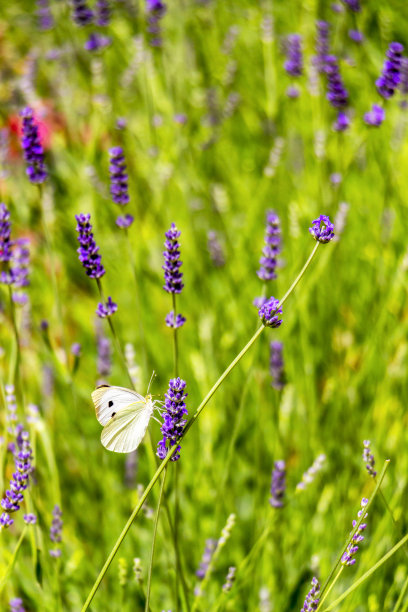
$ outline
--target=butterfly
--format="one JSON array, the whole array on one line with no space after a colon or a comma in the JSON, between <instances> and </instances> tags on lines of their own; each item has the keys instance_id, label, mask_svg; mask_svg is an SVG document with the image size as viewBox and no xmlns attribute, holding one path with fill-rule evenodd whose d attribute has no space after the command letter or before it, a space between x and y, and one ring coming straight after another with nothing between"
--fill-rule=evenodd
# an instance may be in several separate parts
<instances>
[{"instance_id":1,"label":"butterfly","mask_svg":"<svg viewBox=\"0 0 408 612\"><path fill-rule=\"evenodd\" d=\"M144 397L135 391L122 387L105 385L101 385L94 390L91 395L95 406L96 416L103 428L101 435L101 441L104 447L113 452L128 453L136 449L144 438L150 419L156 406L157 400L153 400L151 394Z\"/></svg>"}]
</instances>

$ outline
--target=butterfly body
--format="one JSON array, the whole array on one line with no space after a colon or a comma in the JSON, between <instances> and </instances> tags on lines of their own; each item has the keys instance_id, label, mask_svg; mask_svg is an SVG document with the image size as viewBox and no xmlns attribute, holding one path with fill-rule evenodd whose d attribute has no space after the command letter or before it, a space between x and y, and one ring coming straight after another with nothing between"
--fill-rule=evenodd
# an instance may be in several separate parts
<instances>
[{"instance_id":1,"label":"butterfly body","mask_svg":"<svg viewBox=\"0 0 408 612\"><path fill-rule=\"evenodd\" d=\"M144 397L135 391L121 387L104 385L97 388L91 395L95 406L96 416L103 428L101 435L101 442L108 450L121 453L127 453L136 449L144 437L155 407L155 403L150 395Z\"/></svg>"}]
</instances>

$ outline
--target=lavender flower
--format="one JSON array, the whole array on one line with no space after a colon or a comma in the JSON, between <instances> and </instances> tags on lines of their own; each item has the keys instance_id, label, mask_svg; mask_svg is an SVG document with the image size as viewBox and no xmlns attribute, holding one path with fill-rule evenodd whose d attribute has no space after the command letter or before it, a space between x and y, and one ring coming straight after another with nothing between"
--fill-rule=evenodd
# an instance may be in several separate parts
<instances>
[{"instance_id":1,"label":"lavender flower","mask_svg":"<svg viewBox=\"0 0 408 612\"><path fill-rule=\"evenodd\" d=\"M215 267L221 267L225 265L225 258L224 253L216 232L211 230L207 235L207 246L212 262Z\"/></svg>"},{"instance_id":2,"label":"lavender flower","mask_svg":"<svg viewBox=\"0 0 408 612\"><path fill-rule=\"evenodd\" d=\"M28 525L37 523L37 517L36 515L32 513L28 513L23 515L24 522Z\"/></svg>"},{"instance_id":3,"label":"lavender flower","mask_svg":"<svg viewBox=\"0 0 408 612\"><path fill-rule=\"evenodd\" d=\"M314 479L317 473L322 470L323 467L326 460L326 456L324 454L320 454L315 460L311 466L303 473L301 481L296 485L296 490L304 490Z\"/></svg>"},{"instance_id":4,"label":"lavender flower","mask_svg":"<svg viewBox=\"0 0 408 612\"><path fill-rule=\"evenodd\" d=\"M312 577L311 586L312 587L307 595L303 606L300 612L314 612L317 608L319 603L319 599L320 585L316 577Z\"/></svg>"},{"instance_id":5,"label":"lavender flower","mask_svg":"<svg viewBox=\"0 0 408 612\"><path fill-rule=\"evenodd\" d=\"M357 552L359 548L357 544L363 541L364 537L362 534L367 527L366 523L361 523L353 537L350 543L347 547L341 559L341 564L349 566L355 564L356 560L354 556ZM357 513L358 518L361 518L364 512L364 519L368 516L364 509L368 503L369 500L367 498L363 498L361 502L361 510ZM356 526L358 521L354 520L352 524L354 529Z\"/></svg>"},{"instance_id":6,"label":"lavender flower","mask_svg":"<svg viewBox=\"0 0 408 612\"><path fill-rule=\"evenodd\" d=\"M108 37L95 32L92 32L89 36L88 40L85 42L84 46L85 50L90 51L97 51L104 48L108 47L111 43L111 38Z\"/></svg>"},{"instance_id":7,"label":"lavender flower","mask_svg":"<svg viewBox=\"0 0 408 612\"><path fill-rule=\"evenodd\" d=\"M364 448L363 453L363 461L365 462L367 471L370 476L375 477L377 473L374 468L375 466L375 459L370 447L371 443L369 440L364 440L363 443Z\"/></svg>"},{"instance_id":8,"label":"lavender flower","mask_svg":"<svg viewBox=\"0 0 408 612\"><path fill-rule=\"evenodd\" d=\"M286 93L287 97L288 97L291 99L296 99L298 98L300 94L300 90L294 85L291 85L287 88Z\"/></svg>"},{"instance_id":9,"label":"lavender flower","mask_svg":"<svg viewBox=\"0 0 408 612\"><path fill-rule=\"evenodd\" d=\"M76 342L71 345L71 354L75 357L79 358L81 355L81 351L82 349L81 344Z\"/></svg>"},{"instance_id":10,"label":"lavender flower","mask_svg":"<svg viewBox=\"0 0 408 612\"><path fill-rule=\"evenodd\" d=\"M360 0L343 0L344 3L350 11L355 12L360 12L361 10Z\"/></svg>"},{"instance_id":11,"label":"lavender flower","mask_svg":"<svg viewBox=\"0 0 408 612\"><path fill-rule=\"evenodd\" d=\"M333 186L337 186L342 183L343 178L341 173L335 172L336 173L332 173L329 178L330 182Z\"/></svg>"},{"instance_id":12,"label":"lavender flower","mask_svg":"<svg viewBox=\"0 0 408 612\"><path fill-rule=\"evenodd\" d=\"M62 529L63 525L62 516L62 512L59 506L56 504L54 507L52 514L53 517L50 529L50 538L52 542L56 543L60 543L62 540ZM53 549L49 550L50 555L55 558L60 557L62 553L60 548L56 547Z\"/></svg>"},{"instance_id":13,"label":"lavender flower","mask_svg":"<svg viewBox=\"0 0 408 612\"><path fill-rule=\"evenodd\" d=\"M109 295L108 300L105 304L103 303L98 303L98 307L97 308L96 313L100 318L104 318L112 316L117 310L118 308L117 304L113 302L111 297Z\"/></svg>"},{"instance_id":14,"label":"lavender flower","mask_svg":"<svg viewBox=\"0 0 408 612\"><path fill-rule=\"evenodd\" d=\"M34 116L32 108L27 107L22 110L20 114L22 118L22 145L24 158L27 164L26 173L31 183L40 184L44 182L48 176L44 161L44 152L39 138L38 127L34 122Z\"/></svg>"},{"instance_id":15,"label":"lavender flower","mask_svg":"<svg viewBox=\"0 0 408 612\"><path fill-rule=\"evenodd\" d=\"M9 603L10 608L10 612L26 612L24 607L23 605L23 601L22 599L17 597L10 600Z\"/></svg>"},{"instance_id":16,"label":"lavender flower","mask_svg":"<svg viewBox=\"0 0 408 612\"><path fill-rule=\"evenodd\" d=\"M276 508L280 508L284 506L284 497L286 486L286 470L285 461L281 460L274 462L274 468L272 474L270 503L272 507Z\"/></svg>"},{"instance_id":17,"label":"lavender flower","mask_svg":"<svg viewBox=\"0 0 408 612\"><path fill-rule=\"evenodd\" d=\"M284 68L288 74L294 77L298 77L302 75L303 67L302 53L301 46L301 36L297 34L292 34L287 37L286 42L286 52L287 60L285 61Z\"/></svg>"},{"instance_id":18,"label":"lavender flower","mask_svg":"<svg viewBox=\"0 0 408 612\"><path fill-rule=\"evenodd\" d=\"M348 31L348 35L350 39L358 44L361 44L364 40L364 35L358 30L351 29Z\"/></svg>"},{"instance_id":19,"label":"lavender flower","mask_svg":"<svg viewBox=\"0 0 408 612\"><path fill-rule=\"evenodd\" d=\"M165 395L165 406L164 421L161 430L164 438L158 443L157 452L157 456L163 460L166 456L168 451L175 445L176 445L182 436L185 425L187 421L184 417L188 414L185 403L185 399L187 395L184 391L186 386L186 382L179 378L169 380L169 387L168 391ZM170 461L177 461L180 457L180 446L178 444L176 452L172 457Z\"/></svg>"},{"instance_id":20,"label":"lavender flower","mask_svg":"<svg viewBox=\"0 0 408 612\"><path fill-rule=\"evenodd\" d=\"M28 239L20 238L12 242L13 249L12 256L12 267L10 271L12 279L12 284L15 289L20 290L30 284L28 277L29 273L30 253L28 247L29 241ZM17 293L13 292L12 298L15 303L23 304L27 302L27 296L24 292L18 291Z\"/></svg>"},{"instance_id":21,"label":"lavender flower","mask_svg":"<svg viewBox=\"0 0 408 612\"><path fill-rule=\"evenodd\" d=\"M179 328L183 326L186 320L184 316L180 314L174 315L174 311L170 311L167 315L165 321L167 326L175 329Z\"/></svg>"},{"instance_id":22,"label":"lavender flower","mask_svg":"<svg viewBox=\"0 0 408 612\"><path fill-rule=\"evenodd\" d=\"M222 587L223 592L228 592L230 591L235 580L236 568L237 567L231 566L228 571L227 578L226 576L226 581Z\"/></svg>"},{"instance_id":23,"label":"lavender flower","mask_svg":"<svg viewBox=\"0 0 408 612\"><path fill-rule=\"evenodd\" d=\"M134 220L133 216L129 214L125 214L127 215L119 216L116 220L116 224L119 228L124 229L125 229L129 228L132 224Z\"/></svg>"},{"instance_id":24,"label":"lavender flower","mask_svg":"<svg viewBox=\"0 0 408 612\"><path fill-rule=\"evenodd\" d=\"M259 278L265 281L273 280L277 278L276 270L277 266L277 257L281 250L281 238L280 221L278 215L273 211L268 211L266 219L265 246L262 252L263 254L260 260L261 267L257 273Z\"/></svg>"},{"instance_id":25,"label":"lavender flower","mask_svg":"<svg viewBox=\"0 0 408 612\"><path fill-rule=\"evenodd\" d=\"M314 63L319 73L324 73L326 68L327 58L330 52L329 39L330 23L321 20L316 23L317 30L316 43L316 55L314 59Z\"/></svg>"},{"instance_id":26,"label":"lavender flower","mask_svg":"<svg viewBox=\"0 0 408 612\"><path fill-rule=\"evenodd\" d=\"M385 119L385 110L380 106L376 104L372 104L372 110L364 114L364 120L366 124L370 126L379 127Z\"/></svg>"},{"instance_id":27,"label":"lavender flower","mask_svg":"<svg viewBox=\"0 0 408 612\"><path fill-rule=\"evenodd\" d=\"M347 105L348 99L348 93L344 86L340 73L337 59L333 54L326 57L325 71L328 81L328 89L327 98L333 107L341 109Z\"/></svg>"},{"instance_id":28,"label":"lavender flower","mask_svg":"<svg viewBox=\"0 0 408 612\"><path fill-rule=\"evenodd\" d=\"M397 42L392 42L387 50L386 55L388 59L384 62L383 71L380 77L376 82L376 86L379 93L383 98L387 99L393 96L397 87L401 80L402 53L404 49L403 45Z\"/></svg>"},{"instance_id":29,"label":"lavender flower","mask_svg":"<svg viewBox=\"0 0 408 612\"><path fill-rule=\"evenodd\" d=\"M408 58L404 56L401 60L401 72L400 74L401 78L399 86L402 94L407 96L408 92Z\"/></svg>"},{"instance_id":30,"label":"lavender flower","mask_svg":"<svg viewBox=\"0 0 408 612\"><path fill-rule=\"evenodd\" d=\"M40 30L47 30L52 29L54 24L54 20L50 10L49 0L37 0L37 11L38 23Z\"/></svg>"},{"instance_id":31,"label":"lavender flower","mask_svg":"<svg viewBox=\"0 0 408 612\"><path fill-rule=\"evenodd\" d=\"M278 318L282 313L282 308L279 307L279 300L271 297L258 309L258 314L262 322L265 326L275 328L281 326L282 320Z\"/></svg>"},{"instance_id":32,"label":"lavender flower","mask_svg":"<svg viewBox=\"0 0 408 612\"><path fill-rule=\"evenodd\" d=\"M349 127L350 123L350 121L347 115L343 111L339 111L337 118L334 124L333 125L333 129L336 131L340 132L344 131Z\"/></svg>"},{"instance_id":33,"label":"lavender flower","mask_svg":"<svg viewBox=\"0 0 408 612\"><path fill-rule=\"evenodd\" d=\"M323 243L327 243L331 241L334 237L334 226L327 215L321 215L312 222L312 227L309 228L309 231L316 241Z\"/></svg>"},{"instance_id":34,"label":"lavender flower","mask_svg":"<svg viewBox=\"0 0 408 612\"><path fill-rule=\"evenodd\" d=\"M88 6L86 0L72 0L72 18L76 25L81 26L85 26L90 24L93 20L93 14L92 10Z\"/></svg>"},{"instance_id":35,"label":"lavender flower","mask_svg":"<svg viewBox=\"0 0 408 612\"><path fill-rule=\"evenodd\" d=\"M218 540L214 539L207 539L205 544L205 548L199 567L196 572L196 576L201 580L205 577L206 574L213 555L217 547Z\"/></svg>"},{"instance_id":36,"label":"lavender flower","mask_svg":"<svg viewBox=\"0 0 408 612\"><path fill-rule=\"evenodd\" d=\"M84 213L75 216L77 223L76 231L78 232L78 239L80 247L77 251L79 255L79 260L82 264L87 274L90 278L100 279L105 273L105 269L101 263L101 256L98 252L100 247L97 247L93 237L92 226L90 222L90 214L82 214Z\"/></svg>"},{"instance_id":37,"label":"lavender flower","mask_svg":"<svg viewBox=\"0 0 408 612\"><path fill-rule=\"evenodd\" d=\"M146 4L147 18L148 25L147 30L150 36L150 44L154 47L159 47L162 45L161 30L160 21L163 17L166 12L167 8L164 2L160 0L146 0Z\"/></svg>"},{"instance_id":38,"label":"lavender flower","mask_svg":"<svg viewBox=\"0 0 408 612\"><path fill-rule=\"evenodd\" d=\"M128 185L128 176L126 172L126 164L123 149L120 147L114 147L109 150L110 158L111 156L109 169L111 178L111 186L110 190L113 202L123 206L129 202Z\"/></svg>"},{"instance_id":39,"label":"lavender flower","mask_svg":"<svg viewBox=\"0 0 408 612\"><path fill-rule=\"evenodd\" d=\"M105 26L109 25L110 20L111 16L111 11L110 6L108 0L97 0L96 4L95 13L95 21L96 25L101 26Z\"/></svg>"},{"instance_id":40,"label":"lavender flower","mask_svg":"<svg viewBox=\"0 0 408 612\"><path fill-rule=\"evenodd\" d=\"M33 472L32 459L33 459L31 446L30 445L28 432L24 431L22 425L16 426L16 446L14 446L14 458L16 471L12 474L12 478L10 482L10 489L6 490L5 494L1 502L1 506L5 512L0 515L0 529L9 527L14 521L10 516L10 514L19 510L24 498L23 491L28 487L29 481L29 475Z\"/></svg>"},{"instance_id":41,"label":"lavender flower","mask_svg":"<svg viewBox=\"0 0 408 612\"><path fill-rule=\"evenodd\" d=\"M12 257L12 250L11 248L12 244L10 238L11 232L10 213L4 203L0 203L0 262L9 262Z\"/></svg>"},{"instance_id":42,"label":"lavender flower","mask_svg":"<svg viewBox=\"0 0 408 612\"><path fill-rule=\"evenodd\" d=\"M171 227L165 234L166 239L165 244L166 249L163 253L165 262L163 266L164 272L165 285L163 287L168 293L180 294L184 286L182 279L183 274L179 271L182 264L179 260L180 256L180 246L178 239L181 234L181 232L177 230L176 225L172 223Z\"/></svg>"},{"instance_id":43,"label":"lavender flower","mask_svg":"<svg viewBox=\"0 0 408 612\"><path fill-rule=\"evenodd\" d=\"M272 387L278 390L282 390L285 386L285 382L284 365L282 353L283 347L283 343L278 341L272 341L270 344L270 372L272 379Z\"/></svg>"},{"instance_id":44,"label":"lavender flower","mask_svg":"<svg viewBox=\"0 0 408 612\"><path fill-rule=\"evenodd\" d=\"M109 339L104 336L101 332L97 337L97 368L98 374L102 377L110 376L109 375L111 371L111 347Z\"/></svg>"}]
</instances>

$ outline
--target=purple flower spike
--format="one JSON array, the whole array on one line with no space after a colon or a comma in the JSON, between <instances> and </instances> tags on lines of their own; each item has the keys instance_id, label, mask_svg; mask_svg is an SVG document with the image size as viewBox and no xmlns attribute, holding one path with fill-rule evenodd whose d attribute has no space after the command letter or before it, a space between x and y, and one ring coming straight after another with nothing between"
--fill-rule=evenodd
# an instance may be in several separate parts
<instances>
[{"instance_id":1,"label":"purple flower spike","mask_svg":"<svg viewBox=\"0 0 408 612\"><path fill-rule=\"evenodd\" d=\"M364 40L364 35L358 30L354 30L352 29L348 31L348 35L350 39L358 44L361 44Z\"/></svg>"},{"instance_id":2,"label":"purple flower spike","mask_svg":"<svg viewBox=\"0 0 408 612\"><path fill-rule=\"evenodd\" d=\"M327 98L333 107L341 109L347 105L348 99L348 93L344 86L340 73L337 58L333 55L326 56L326 63L325 70L328 81L328 89Z\"/></svg>"},{"instance_id":3,"label":"purple flower spike","mask_svg":"<svg viewBox=\"0 0 408 612\"><path fill-rule=\"evenodd\" d=\"M379 93L383 98L387 99L393 96L397 87L401 80L402 54L404 49L403 45L397 42L392 42L389 46L386 54L388 59L384 62L383 71L380 77L376 82L376 86Z\"/></svg>"},{"instance_id":4,"label":"purple flower spike","mask_svg":"<svg viewBox=\"0 0 408 612\"><path fill-rule=\"evenodd\" d=\"M50 12L49 0L37 0L37 13L39 29L43 31L52 29L54 25L54 20L51 11Z\"/></svg>"},{"instance_id":5,"label":"purple flower spike","mask_svg":"<svg viewBox=\"0 0 408 612\"><path fill-rule=\"evenodd\" d=\"M317 29L316 42L316 55L314 58L314 63L319 73L324 73L328 56L330 52L329 41L330 24L325 21L317 21L316 25Z\"/></svg>"},{"instance_id":6,"label":"purple flower spike","mask_svg":"<svg viewBox=\"0 0 408 612\"><path fill-rule=\"evenodd\" d=\"M57 544L62 541L62 530L63 526L62 515L62 511L57 504L54 507L52 514L53 517L50 529L50 537L51 541ZM49 550L50 557L57 558L61 556L61 549L57 548Z\"/></svg>"},{"instance_id":7,"label":"purple flower spike","mask_svg":"<svg viewBox=\"0 0 408 612\"><path fill-rule=\"evenodd\" d=\"M163 17L166 12L167 8L164 2L160 0L146 0L146 5L147 17L148 25L147 30L150 36L150 44L154 47L160 47L162 44L161 30L160 21Z\"/></svg>"},{"instance_id":8,"label":"purple flower spike","mask_svg":"<svg viewBox=\"0 0 408 612\"><path fill-rule=\"evenodd\" d=\"M114 202L123 206L129 202L128 185L128 176L126 172L126 163L122 147L114 147L109 150L110 158L111 156L109 169L111 177L111 187L110 191Z\"/></svg>"},{"instance_id":9,"label":"purple flower spike","mask_svg":"<svg viewBox=\"0 0 408 612\"><path fill-rule=\"evenodd\" d=\"M75 24L82 27L90 24L93 20L93 14L92 10L88 6L86 0L72 0L72 17Z\"/></svg>"},{"instance_id":10,"label":"purple flower spike","mask_svg":"<svg viewBox=\"0 0 408 612\"><path fill-rule=\"evenodd\" d=\"M347 6L350 11L355 12L360 12L361 10L360 0L343 0L344 4Z\"/></svg>"},{"instance_id":11,"label":"purple flower spike","mask_svg":"<svg viewBox=\"0 0 408 612\"><path fill-rule=\"evenodd\" d=\"M9 262L12 257L12 250L11 248L12 244L10 238L11 232L10 213L4 203L0 203L0 262Z\"/></svg>"},{"instance_id":12,"label":"purple flower spike","mask_svg":"<svg viewBox=\"0 0 408 612\"><path fill-rule=\"evenodd\" d=\"M98 33L91 33L88 39L84 45L85 50L90 51L97 51L101 49L105 48L111 44L111 38L102 35Z\"/></svg>"},{"instance_id":13,"label":"purple flower spike","mask_svg":"<svg viewBox=\"0 0 408 612\"><path fill-rule=\"evenodd\" d=\"M170 311L166 316L165 322L168 327L176 329L182 327L186 321L186 318L180 314L177 314L175 318L174 313L174 311Z\"/></svg>"},{"instance_id":14,"label":"purple flower spike","mask_svg":"<svg viewBox=\"0 0 408 612\"><path fill-rule=\"evenodd\" d=\"M11 612L26 612L24 607L23 605L23 601L21 598L17 597L9 601L10 611Z\"/></svg>"},{"instance_id":15,"label":"purple flower spike","mask_svg":"<svg viewBox=\"0 0 408 612\"><path fill-rule=\"evenodd\" d=\"M101 256L98 252L100 248L96 246L93 235L92 226L90 222L90 214L82 214L84 213L75 216L77 223L76 231L78 232L78 239L80 246L77 250L79 256L79 260L82 264L88 276L96 279L101 278L105 273L104 267L101 263Z\"/></svg>"},{"instance_id":16,"label":"purple flower spike","mask_svg":"<svg viewBox=\"0 0 408 612\"><path fill-rule=\"evenodd\" d=\"M281 250L281 236L280 221L278 215L273 211L268 211L266 219L265 246L262 252L263 254L260 260L261 268L256 272L259 278L265 281L273 280L277 278L276 270L277 266L277 257Z\"/></svg>"},{"instance_id":17,"label":"purple flower spike","mask_svg":"<svg viewBox=\"0 0 408 612\"><path fill-rule=\"evenodd\" d=\"M349 127L350 123L350 121L347 115L342 111L341 110L338 114L336 121L333 125L333 129L336 131L340 132L344 131Z\"/></svg>"},{"instance_id":18,"label":"purple flower spike","mask_svg":"<svg viewBox=\"0 0 408 612\"><path fill-rule=\"evenodd\" d=\"M207 539L205 545L205 549L201 560L200 565L196 572L196 576L202 581L206 575L212 558L215 551L217 547L218 541L217 539Z\"/></svg>"},{"instance_id":19,"label":"purple flower spike","mask_svg":"<svg viewBox=\"0 0 408 612\"><path fill-rule=\"evenodd\" d=\"M317 609L319 602L320 585L316 577L312 577L311 586L312 587L307 595L303 606L300 612L313 612Z\"/></svg>"},{"instance_id":20,"label":"purple flower spike","mask_svg":"<svg viewBox=\"0 0 408 612\"><path fill-rule=\"evenodd\" d=\"M165 396L165 407L166 411L163 417L164 421L161 430L164 438L158 443L157 450L157 456L163 460L166 456L168 451L181 439L186 421L185 417L188 413L185 402L187 395L185 392L186 382L179 378L169 380L169 388ZM180 445L179 444L176 451L170 461L177 461L180 457Z\"/></svg>"},{"instance_id":21,"label":"purple flower spike","mask_svg":"<svg viewBox=\"0 0 408 612\"><path fill-rule=\"evenodd\" d=\"M33 110L29 107L25 107L20 114L22 118L22 145L24 158L27 164L26 173L31 183L40 184L46 180L48 175L46 169L44 161L44 152L39 138L38 127L34 122L34 117Z\"/></svg>"},{"instance_id":22,"label":"purple flower spike","mask_svg":"<svg viewBox=\"0 0 408 612\"><path fill-rule=\"evenodd\" d=\"M292 34L287 37L286 44L286 53L287 59L284 65L286 72L290 75L294 77L298 77L302 75L303 69L303 65L301 43L301 36L296 34Z\"/></svg>"},{"instance_id":23,"label":"purple flower spike","mask_svg":"<svg viewBox=\"0 0 408 612\"><path fill-rule=\"evenodd\" d=\"M298 98L300 94L300 90L294 85L290 85L286 90L286 94L288 98L292 99L296 99Z\"/></svg>"},{"instance_id":24,"label":"purple flower spike","mask_svg":"<svg viewBox=\"0 0 408 612\"><path fill-rule=\"evenodd\" d=\"M271 490L271 494L270 503L272 507L276 508L280 508L284 506L284 497L286 486L286 470L285 461L281 460L279 461L275 461L274 468L272 473Z\"/></svg>"},{"instance_id":25,"label":"purple flower spike","mask_svg":"<svg viewBox=\"0 0 408 612\"><path fill-rule=\"evenodd\" d=\"M32 513L28 513L23 515L24 522L28 525L37 523L37 517L36 515Z\"/></svg>"},{"instance_id":26,"label":"purple flower spike","mask_svg":"<svg viewBox=\"0 0 408 612\"><path fill-rule=\"evenodd\" d=\"M109 295L108 300L105 304L101 303L99 303L97 308L96 313L100 318L106 318L111 316L116 312L118 308L117 304L113 302L111 297Z\"/></svg>"},{"instance_id":27,"label":"purple flower spike","mask_svg":"<svg viewBox=\"0 0 408 612\"><path fill-rule=\"evenodd\" d=\"M374 468L375 466L375 459L370 447L371 443L369 440L364 440L363 443L364 448L363 453L363 461L365 462L367 471L370 476L375 477L377 473Z\"/></svg>"},{"instance_id":28,"label":"purple flower spike","mask_svg":"<svg viewBox=\"0 0 408 612\"><path fill-rule=\"evenodd\" d=\"M279 307L279 300L271 297L258 309L258 314L262 322L265 326L274 328L279 327L282 323L282 319L279 319L279 315L282 315L282 308Z\"/></svg>"},{"instance_id":29,"label":"purple flower spike","mask_svg":"<svg viewBox=\"0 0 408 612\"><path fill-rule=\"evenodd\" d=\"M367 523L361 523L360 525L343 555L342 554L341 563L344 565L350 566L355 564L356 560L354 556L357 552L359 548L357 544L363 541L364 537L362 534L367 527ZM363 498L361 502L361 509L357 515L360 520L364 512L364 520L367 516L367 513L365 512L365 508L369 501L367 498ZM354 529L359 521L353 520L353 527Z\"/></svg>"},{"instance_id":30,"label":"purple flower spike","mask_svg":"<svg viewBox=\"0 0 408 612\"><path fill-rule=\"evenodd\" d=\"M270 372L272 379L272 387L280 391L284 388L285 384L284 364L283 359L282 350L283 352L283 343L278 341L272 341L270 344Z\"/></svg>"},{"instance_id":31,"label":"purple flower spike","mask_svg":"<svg viewBox=\"0 0 408 612\"><path fill-rule=\"evenodd\" d=\"M163 253L165 262L163 266L164 272L165 285L163 287L168 293L180 294L184 286L182 279L183 274L179 271L182 263L179 259L180 257L180 246L178 239L181 233L173 222L171 227L165 234L166 239L165 244L166 249Z\"/></svg>"},{"instance_id":32,"label":"purple flower spike","mask_svg":"<svg viewBox=\"0 0 408 612\"><path fill-rule=\"evenodd\" d=\"M125 214L127 215L119 216L116 220L116 224L119 228L124 229L125 229L129 228L132 224L134 220L133 216L129 214Z\"/></svg>"},{"instance_id":33,"label":"purple flower spike","mask_svg":"<svg viewBox=\"0 0 408 612\"><path fill-rule=\"evenodd\" d=\"M29 439L29 434L23 430L23 425L17 425L15 430L16 434L16 444L13 444L12 452L14 453L14 458L16 471L12 475L10 482L10 489L6 491L4 496L1 501L1 506L4 511L0 517L0 529L9 527L13 523L13 519L11 519L10 514L19 510L24 498L23 492L27 489L29 482L29 477L33 470L32 461L33 457Z\"/></svg>"},{"instance_id":34,"label":"purple flower spike","mask_svg":"<svg viewBox=\"0 0 408 612\"><path fill-rule=\"evenodd\" d=\"M334 237L334 226L327 215L321 215L312 222L312 227L309 228L309 231L316 241L323 243L327 243L331 241Z\"/></svg>"},{"instance_id":35,"label":"purple flower spike","mask_svg":"<svg viewBox=\"0 0 408 612\"><path fill-rule=\"evenodd\" d=\"M78 358L81 356L81 352L82 348L80 343L76 342L71 345L71 349L70 350L72 355Z\"/></svg>"},{"instance_id":36,"label":"purple flower spike","mask_svg":"<svg viewBox=\"0 0 408 612\"><path fill-rule=\"evenodd\" d=\"M371 126L378 127L382 124L385 119L385 110L380 106L373 103L372 110L364 114L364 120L367 125Z\"/></svg>"},{"instance_id":37,"label":"purple flower spike","mask_svg":"<svg viewBox=\"0 0 408 612\"><path fill-rule=\"evenodd\" d=\"M95 19L96 25L101 26L105 26L109 25L110 20L111 16L111 11L110 6L108 0L97 0L96 5L95 15Z\"/></svg>"}]
</instances>

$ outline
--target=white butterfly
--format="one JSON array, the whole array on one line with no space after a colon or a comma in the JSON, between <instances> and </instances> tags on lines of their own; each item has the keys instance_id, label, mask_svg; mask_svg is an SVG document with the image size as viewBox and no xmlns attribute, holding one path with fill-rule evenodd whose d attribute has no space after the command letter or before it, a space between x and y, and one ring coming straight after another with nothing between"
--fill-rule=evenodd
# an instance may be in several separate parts
<instances>
[{"instance_id":1,"label":"white butterfly","mask_svg":"<svg viewBox=\"0 0 408 612\"><path fill-rule=\"evenodd\" d=\"M155 408L156 401L149 394L145 397L132 390L116 386L102 385L92 392L92 397L95 407L97 419L104 427L101 434L101 443L109 450L121 453L127 453L136 449L144 438L149 422Z\"/></svg>"}]
</instances>

